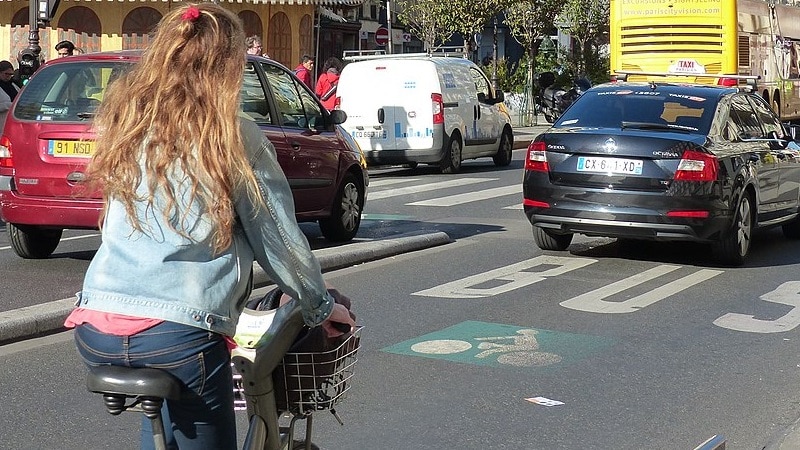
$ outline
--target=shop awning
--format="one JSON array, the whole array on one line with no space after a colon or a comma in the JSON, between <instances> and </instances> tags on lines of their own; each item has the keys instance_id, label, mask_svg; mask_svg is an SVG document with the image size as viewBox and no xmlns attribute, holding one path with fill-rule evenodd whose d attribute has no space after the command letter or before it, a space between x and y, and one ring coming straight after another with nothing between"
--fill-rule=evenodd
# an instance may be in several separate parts
<instances>
[{"instance_id":1,"label":"shop awning","mask_svg":"<svg viewBox=\"0 0 800 450\"><path fill-rule=\"evenodd\" d=\"M347 19L337 14L333 11L329 9L319 5L319 11L320 15L334 21L343 22L341 23L347 22Z\"/></svg>"}]
</instances>

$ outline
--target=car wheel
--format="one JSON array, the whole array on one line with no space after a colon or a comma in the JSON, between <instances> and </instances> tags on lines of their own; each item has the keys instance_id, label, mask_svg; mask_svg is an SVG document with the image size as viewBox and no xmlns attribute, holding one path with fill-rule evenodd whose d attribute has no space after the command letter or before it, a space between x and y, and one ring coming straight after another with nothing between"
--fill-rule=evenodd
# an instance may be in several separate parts
<instances>
[{"instance_id":1,"label":"car wheel","mask_svg":"<svg viewBox=\"0 0 800 450\"><path fill-rule=\"evenodd\" d=\"M574 234L557 234L537 226L533 226L533 234L536 245L543 250L547 250L562 251L567 249L571 243Z\"/></svg>"},{"instance_id":2,"label":"car wheel","mask_svg":"<svg viewBox=\"0 0 800 450\"><path fill-rule=\"evenodd\" d=\"M34 226L18 225L7 223L6 226L12 247L16 254L21 257L27 259L43 259L49 257L57 247L60 241L63 230L59 229L46 229Z\"/></svg>"},{"instance_id":3,"label":"car wheel","mask_svg":"<svg viewBox=\"0 0 800 450\"><path fill-rule=\"evenodd\" d=\"M461 167L462 148L460 138L457 133L453 133L448 142L446 151L443 159L440 164L441 173L450 174L459 172Z\"/></svg>"},{"instance_id":4,"label":"car wheel","mask_svg":"<svg viewBox=\"0 0 800 450\"><path fill-rule=\"evenodd\" d=\"M361 214L365 199L365 194L364 187L358 182L353 174L347 174L335 199L329 218L319 220L320 229L324 237L330 241L339 242L349 241L355 236L360 226Z\"/></svg>"},{"instance_id":5,"label":"car wheel","mask_svg":"<svg viewBox=\"0 0 800 450\"><path fill-rule=\"evenodd\" d=\"M513 148L513 137L510 130L505 129L501 137L499 147L497 153L493 157L494 164L497 166L507 166L511 163Z\"/></svg>"},{"instance_id":6,"label":"car wheel","mask_svg":"<svg viewBox=\"0 0 800 450\"><path fill-rule=\"evenodd\" d=\"M718 260L724 264L737 265L742 265L750 249L753 229L753 213L751 196L743 195L736 212L733 227L726 233L722 237L713 247L714 253Z\"/></svg>"}]
</instances>

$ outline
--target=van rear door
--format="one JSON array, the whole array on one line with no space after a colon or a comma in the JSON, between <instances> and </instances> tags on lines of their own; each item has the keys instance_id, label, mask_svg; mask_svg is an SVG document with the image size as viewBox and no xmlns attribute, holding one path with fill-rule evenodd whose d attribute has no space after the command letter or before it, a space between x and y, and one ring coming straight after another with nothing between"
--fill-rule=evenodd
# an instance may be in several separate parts
<instances>
[{"instance_id":1,"label":"van rear door","mask_svg":"<svg viewBox=\"0 0 800 450\"><path fill-rule=\"evenodd\" d=\"M440 93L435 67L430 61L409 59L381 59L353 62L344 67L339 83L340 108L346 112L348 117L343 126L365 150L399 151L431 148L433 144L432 93Z\"/></svg>"}]
</instances>

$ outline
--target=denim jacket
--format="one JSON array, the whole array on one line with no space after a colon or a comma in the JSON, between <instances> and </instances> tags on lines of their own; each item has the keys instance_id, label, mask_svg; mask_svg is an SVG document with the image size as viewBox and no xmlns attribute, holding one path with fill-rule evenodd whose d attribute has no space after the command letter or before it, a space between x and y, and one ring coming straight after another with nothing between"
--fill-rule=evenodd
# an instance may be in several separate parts
<instances>
[{"instance_id":1,"label":"denim jacket","mask_svg":"<svg viewBox=\"0 0 800 450\"><path fill-rule=\"evenodd\" d=\"M315 326L328 317L334 303L324 284L320 267L296 221L292 194L284 174L278 163L274 147L254 123L242 118L241 134L265 205L261 206L245 193L238 193L234 201L238 217L230 247L216 255L211 249L212 230L200 204L196 201L188 205L190 182L178 167L168 175L181 211L169 219L193 239L189 239L172 230L161 213L165 200L157 193L153 201L154 208L146 208L146 202L135 203L135 212L140 219L141 232L133 228L121 203L112 199L102 226L102 243L88 268L77 306L99 311L172 321L232 336L239 316L250 291L252 265L255 259L269 276L286 293L300 302L306 325ZM145 172L136 193L147 199L147 181Z\"/></svg>"}]
</instances>

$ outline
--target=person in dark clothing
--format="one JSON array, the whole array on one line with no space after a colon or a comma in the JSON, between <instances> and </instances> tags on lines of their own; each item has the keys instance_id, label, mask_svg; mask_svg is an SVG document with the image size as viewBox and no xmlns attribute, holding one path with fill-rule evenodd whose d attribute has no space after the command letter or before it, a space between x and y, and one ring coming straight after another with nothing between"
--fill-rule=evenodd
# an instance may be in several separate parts
<instances>
[{"instance_id":1,"label":"person in dark clothing","mask_svg":"<svg viewBox=\"0 0 800 450\"><path fill-rule=\"evenodd\" d=\"M75 46L71 41L67 40L63 40L55 45L55 49L59 58L67 56L71 56L74 54Z\"/></svg>"},{"instance_id":2,"label":"person in dark clothing","mask_svg":"<svg viewBox=\"0 0 800 450\"><path fill-rule=\"evenodd\" d=\"M315 92L320 99L324 107L330 111L335 107L336 97L336 89L340 76L340 72L343 67L343 63L338 58L331 56L325 60L321 73L315 86Z\"/></svg>"},{"instance_id":3,"label":"person in dark clothing","mask_svg":"<svg viewBox=\"0 0 800 450\"><path fill-rule=\"evenodd\" d=\"M6 60L0 61L0 133L2 132L7 114L18 91L16 84L12 80L16 73L12 63Z\"/></svg>"}]
</instances>

